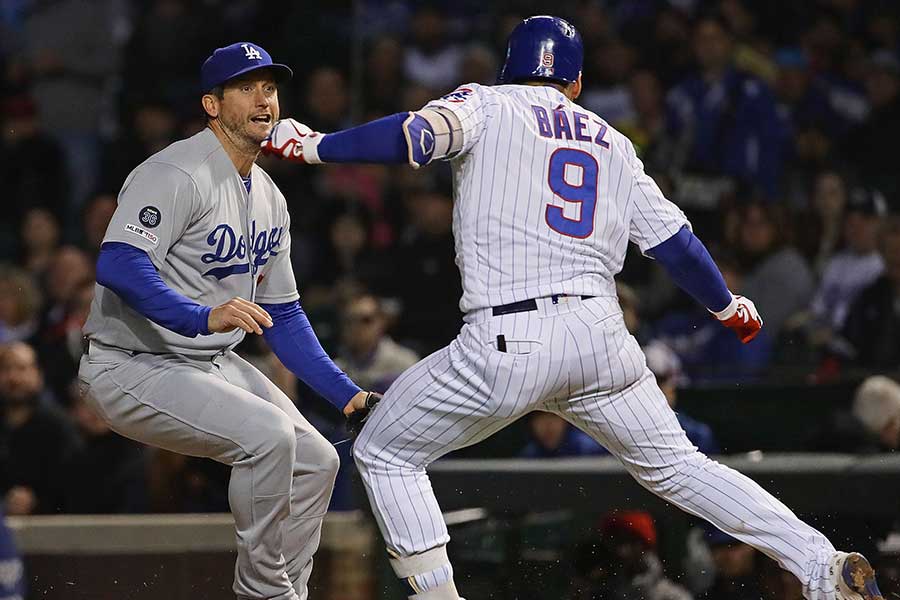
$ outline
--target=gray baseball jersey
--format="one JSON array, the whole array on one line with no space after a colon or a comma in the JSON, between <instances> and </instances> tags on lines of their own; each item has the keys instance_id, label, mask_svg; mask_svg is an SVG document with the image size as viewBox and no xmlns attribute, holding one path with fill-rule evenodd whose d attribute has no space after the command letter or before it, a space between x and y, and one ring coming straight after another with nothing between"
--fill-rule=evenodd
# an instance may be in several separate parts
<instances>
[{"instance_id":1,"label":"gray baseball jersey","mask_svg":"<svg viewBox=\"0 0 900 600\"><path fill-rule=\"evenodd\" d=\"M290 220L285 199L267 174L255 164L251 168L252 194L248 193L224 148L208 128L190 138L175 143L147 159L128 176L119 195L118 205L103 242L123 242L146 251L166 285L203 305L217 306L236 296L258 303L282 303L299 299L290 260ZM93 339L114 347L157 353L168 352L202 356L211 355L239 344L245 333L241 330L187 338L152 322L128 306L118 295L98 284L84 332Z\"/></svg>"},{"instance_id":2,"label":"gray baseball jersey","mask_svg":"<svg viewBox=\"0 0 900 600\"><path fill-rule=\"evenodd\" d=\"M288 397L263 374L229 350L243 338L243 331L186 338L153 323L132 309L112 291L98 285L85 330L92 340L78 370L88 400L116 432L138 441L185 455L208 457L232 466L228 499L235 518L237 553L234 590L239 599L306 600L312 564L339 461L334 448L306 421ZM127 178L104 242L124 242L146 251L166 285L201 304L215 307L236 296L262 303L285 303L299 298L290 263L289 217L284 197L260 167L252 166L250 194L215 134L208 129L190 138L173 144L137 167Z\"/></svg>"}]
</instances>

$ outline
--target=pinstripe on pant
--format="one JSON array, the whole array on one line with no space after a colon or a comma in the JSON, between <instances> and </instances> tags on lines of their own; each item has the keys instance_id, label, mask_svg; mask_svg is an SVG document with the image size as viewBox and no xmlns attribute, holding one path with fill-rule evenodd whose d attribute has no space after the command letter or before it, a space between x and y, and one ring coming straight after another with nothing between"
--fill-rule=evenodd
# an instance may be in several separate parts
<instances>
[{"instance_id":1,"label":"pinstripe on pant","mask_svg":"<svg viewBox=\"0 0 900 600\"><path fill-rule=\"evenodd\" d=\"M539 310L493 317L488 310L470 312L457 339L406 371L389 389L354 445L354 455L379 525L390 550L404 557L448 543L449 537L425 469L428 464L451 451L479 442L531 410L555 412L588 433L618 457L639 484L689 513L707 519L727 533L757 548L798 577L809 600L835 600L827 568L835 549L823 535L797 518L789 509L747 477L704 456L688 440L650 372L636 340L626 331L616 297L582 299L569 297L555 304L549 299L538 299ZM498 334L505 335L507 353L495 348Z\"/></svg>"}]
</instances>

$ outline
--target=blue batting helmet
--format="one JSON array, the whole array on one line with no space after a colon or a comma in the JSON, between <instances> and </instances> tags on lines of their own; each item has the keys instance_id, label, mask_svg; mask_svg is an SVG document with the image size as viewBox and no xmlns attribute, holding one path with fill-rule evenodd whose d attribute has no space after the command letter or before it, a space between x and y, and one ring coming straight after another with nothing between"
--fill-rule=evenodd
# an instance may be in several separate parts
<instances>
[{"instance_id":1,"label":"blue batting helmet","mask_svg":"<svg viewBox=\"0 0 900 600\"><path fill-rule=\"evenodd\" d=\"M534 16L524 20L516 26L509 37L506 58L498 79L499 83L507 84L529 79L544 79L568 84L577 80L582 69L583 57L583 43L580 35L573 25L558 17L546 16Z\"/></svg>"}]
</instances>

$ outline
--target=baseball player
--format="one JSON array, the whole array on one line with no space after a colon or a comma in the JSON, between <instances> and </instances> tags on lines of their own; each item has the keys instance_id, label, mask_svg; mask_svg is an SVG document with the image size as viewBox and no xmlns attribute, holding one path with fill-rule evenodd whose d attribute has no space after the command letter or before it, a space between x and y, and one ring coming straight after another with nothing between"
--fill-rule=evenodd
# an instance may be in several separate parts
<instances>
[{"instance_id":1,"label":"baseball player","mask_svg":"<svg viewBox=\"0 0 900 600\"><path fill-rule=\"evenodd\" d=\"M762 322L751 300L730 293L719 271L684 216L645 173L630 141L599 117L574 103L581 90L582 40L573 26L560 18L542 16L525 19L512 32L498 86L466 84L417 111L394 115L344 131L322 136L289 119L278 123L263 149L296 162L407 162L416 168L438 158L450 160L454 177L454 228L457 262L462 276L465 323L456 340L403 373L372 411L354 446L354 455L398 577L408 584L410 599L458 599L446 550L449 537L425 470L429 463L451 451L478 442L532 410L552 411L584 430L616 455L640 484L689 513L703 517L727 533L761 550L799 578L808 600L875 600L880 598L871 566L861 555L837 552L827 539L748 478L707 458L690 443L655 380L635 339L626 331L612 278L621 269L629 240L661 264L676 281L746 344L759 332ZM348 414L363 406L361 398L344 409Z\"/></svg>"},{"instance_id":2,"label":"baseball player","mask_svg":"<svg viewBox=\"0 0 900 600\"><path fill-rule=\"evenodd\" d=\"M234 590L240 600L301 600L307 598L307 583L338 466L336 450L308 423L284 393L232 350L247 333L263 335L282 363L340 410L353 398L367 396L335 366L319 344L300 305L290 261L290 221L284 197L266 173L255 164L260 145L279 116L277 84L291 76L290 68L274 63L267 52L253 43L238 43L216 50L201 67L202 103L208 122L203 132L173 144L143 162L126 178L98 257L95 296L85 328L86 350L78 370L89 400L116 432L144 443L183 454L208 457L232 466L228 499L235 518L237 549Z\"/></svg>"}]
</instances>

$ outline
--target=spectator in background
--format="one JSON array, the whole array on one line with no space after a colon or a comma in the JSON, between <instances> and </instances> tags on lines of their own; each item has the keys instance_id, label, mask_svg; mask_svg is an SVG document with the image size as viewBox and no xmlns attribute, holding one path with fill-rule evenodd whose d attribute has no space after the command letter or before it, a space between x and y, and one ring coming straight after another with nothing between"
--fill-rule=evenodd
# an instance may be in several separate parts
<instances>
[{"instance_id":1,"label":"spectator in background","mask_svg":"<svg viewBox=\"0 0 900 600\"><path fill-rule=\"evenodd\" d=\"M65 469L65 511L70 513L97 514L144 513L148 507L146 468L142 446L113 432L102 418L85 401L77 391L70 402L69 413L76 424L84 440L84 444L70 459Z\"/></svg>"},{"instance_id":2,"label":"spectator in background","mask_svg":"<svg viewBox=\"0 0 900 600\"><path fill-rule=\"evenodd\" d=\"M826 170L817 174L814 180L809 206L805 212L800 215L798 222L802 222L804 226L797 229L798 247L816 274L821 275L827 262L838 247L843 233L843 217L847 199L847 185L842 175L834 170Z\"/></svg>"},{"instance_id":3,"label":"spectator in background","mask_svg":"<svg viewBox=\"0 0 900 600\"><path fill-rule=\"evenodd\" d=\"M58 399L69 399L71 395L71 388L77 376L78 367L83 351L83 336L82 329L89 313L95 290L95 281L91 278L85 278L76 284L63 309L63 317L52 330L46 331L36 339L36 348L41 363L44 367L44 373L47 386Z\"/></svg>"},{"instance_id":4,"label":"spectator in background","mask_svg":"<svg viewBox=\"0 0 900 600\"><path fill-rule=\"evenodd\" d=\"M652 516L648 512L633 510L624 510L608 514L601 519L600 530L603 542L611 551L614 558L614 565L612 571L612 595L603 597L625 600L636 598L647 600L692 600L691 593L664 576L662 564L656 552L657 544L657 533Z\"/></svg>"},{"instance_id":5,"label":"spectator in background","mask_svg":"<svg viewBox=\"0 0 900 600\"><path fill-rule=\"evenodd\" d=\"M208 53L208 49L221 45L218 38L223 30L219 21L221 11L208 9L201 3L189 2L185 0L149 0L140 4L133 32L124 50L124 63L122 69L125 107L139 106L144 98L157 98L178 109L184 106L196 106L197 65L202 64Z\"/></svg>"},{"instance_id":6,"label":"spectator in background","mask_svg":"<svg viewBox=\"0 0 900 600\"><path fill-rule=\"evenodd\" d=\"M330 199L325 207L324 226L320 230L320 239L317 245L321 252L314 264L307 280L307 288L304 292L304 305L317 303L317 298L327 298L332 303L335 289L349 282L359 283L365 287L376 288L385 276L386 264L381 255L372 248L371 238L372 228L371 212L358 202Z\"/></svg>"},{"instance_id":7,"label":"spectator in background","mask_svg":"<svg viewBox=\"0 0 900 600\"><path fill-rule=\"evenodd\" d=\"M555 458L573 456L583 456L607 454L607 450L587 434L573 426L557 414L540 411L535 411L528 416L529 435L532 439L521 451L518 455L524 458Z\"/></svg>"},{"instance_id":8,"label":"spectator in background","mask_svg":"<svg viewBox=\"0 0 900 600\"><path fill-rule=\"evenodd\" d=\"M815 452L832 452L862 454L868 454L896 450L900 441L900 385L885 376L877 375L866 378L856 390L852 406L848 409L840 408L832 412L824 423L813 431L806 446L807 450Z\"/></svg>"},{"instance_id":9,"label":"spectator in background","mask_svg":"<svg viewBox=\"0 0 900 600\"><path fill-rule=\"evenodd\" d=\"M398 344L386 334L388 319L378 298L369 294L362 294L354 297L345 304L341 317L341 347L335 362L352 380L366 389L383 393L403 371L417 362L419 358L415 352Z\"/></svg>"},{"instance_id":10,"label":"spectator in background","mask_svg":"<svg viewBox=\"0 0 900 600\"><path fill-rule=\"evenodd\" d=\"M460 275L455 263L455 253L452 232L452 199L442 191L426 189L411 193L407 203L412 219L411 227L406 231L396 249L396 258L392 263L394 267L393 294L402 302L402 313L395 332L399 340L424 355L448 344L455 336L462 324L458 303L462 293Z\"/></svg>"},{"instance_id":11,"label":"spectator in background","mask_svg":"<svg viewBox=\"0 0 900 600\"><path fill-rule=\"evenodd\" d=\"M833 350L854 365L861 367L895 369L900 363L900 281L900 217L890 216L883 222L879 238L879 249L885 265L884 274L861 292L851 307L842 331L843 342L837 341Z\"/></svg>"},{"instance_id":12,"label":"spectator in background","mask_svg":"<svg viewBox=\"0 0 900 600\"><path fill-rule=\"evenodd\" d=\"M26 591L24 565L21 557L16 547L13 535L5 521L4 511L0 508L0 600L24 600Z\"/></svg>"},{"instance_id":13,"label":"spectator in background","mask_svg":"<svg viewBox=\"0 0 900 600\"><path fill-rule=\"evenodd\" d=\"M33 337L37 332L39 324L39 313L41 305L41 294L31 277L24 271L6 264L0 264L0 345L15 341L24 341Z\"/></svg>"},{"instance_id":14,"label":"spectator in background","mask_svg":"<svg viewBox=\"0 0 900 600\"><path fill-rule=\"evenodd\" d=\"M894 53L882 49L872 55L867 68L865 81L867 94L872 110L869 116L861 126L851 132L843 145L846 152L846 159L855 165L862 181L883 191L892 207L900 207L900 185L898 181L895 156L896 139L900 139L900 62Z\"/></svg>"},{"instance_id":15,"label":"spectator in background","mask_svg":"<svg viewBox=\"0 0 900 600\"><path fill-rule=\"evenodd\" d=\"M410 30L411 40L405 50L404 67L406 77L412 82L428 88L439 95L450 91L460 83L459 79L463 56L462 48L449 40L446 15L434 4L424 4L418 8L412 18ZM423 104L407 108L417 108Z\"/></svg>"},{"instance_id":16,"label":"spectator in background","mask_svg":"<svg viewBox=\"0 0 900 600\"><path fill-rule=\"evenodd\" d=\"M373 42L367 54L363 93L366 110L365 120L379 117L413 107L409 106L404 107L399 104L400 96L399 92L405 85L403 66L404 48L396 38L385 36L377 39Z\"/></svg>"},{"instance_id":17,"label":"spectator in background","mask_svg":"<svg viewBox=\"0 0 900 600\"><path fill-rule=\"evenodd\" d=\"M317 131L337 131L349 127L349 86L343 74L338 69L331 67L320 67L311 72L306 85L305 112L308 116L308 125Z\"/></svg>"},{"instance_id":18,"label":"spectator in background","mask_svg":"<svg viewBox=\"0 0 900 600\"><path fill-rule=\"evenodd\" d=\"M842 128L828 101L827 89L824 83L813 75L808 58L800 47L781 48L774 56L778 69L775 88L779 103L779 108L792 124L794 129L793 148L793 155L804 166L813 166L822 163L832 152L835 141L846 132L846 127Z\"/></svg>"},{"instance_id":19,"label":"spectator in background","mask_svg":"<svg viewBox=\"0 0 900 600\"><path fill-rule=\"evenodd\" d=\"M31 97L23 94L11 97L2 102L0 113L2 132L0 139L0 177L4 183L4 194L10 201L6 203L4 223L15 227L19 225L28 211L34 208L45 208L58 220L64 218L68 184L66 165L61 147L42 127L37 114L37 108Z\"/></svg>"},{"instance_id":20,"label":"spectator in background","mask_svg":"<svg viewBox=\"0 0 900 600\"><path fill-rule=\"evenodd\" d=\"M472 82L484 85L492 85L496 83L497 75L499 67L497 56L488 48L480 44L472 44L465 48L461 66L461 70L459 78L459 83L468 83Z\"/></svg>"},{"instance_id":21,"label":"spectator in background","mask_svg":"<svg viewBox=\"0 0 900 600\"><path fill-rule=\"evenodd\" d=\"M50 267L59 247L61 235L59 220L52 212L43 208L32 208L25 213L19 230L20 262L36 279L42 279Z\"/></svg>"},{"instance_id":22,"label":"spectator in background","mask_svg":"<svg viewBox=\"0 0 900 600\"><path fill-rule=\"evenodd\" d=\"M102 193L95 196L86 204L83 215L83 238L86 248L91 255L92 260L98 255L108 225L117 206L117 198L115 194Z\"/></svg>"},{"instance_id":23,"label":"spectator in background","mask_svg":"<svg viewBox=\"0 0 900 600\"><path fill-rule=\"evenodd\" d=\"M753 203L739 208L738 251L744 270L741 293L753 299L765 322L765 329L772 340L776 340L788 318L807 308L814 290L814 276L801 254L790 244L791 233L786 215L782 207L757 203Z\"/></svg>"},{"instance_id":24,"label":"spectator in background","mask_svg":"<svg viewBox=\"0 0 900 600\"><path fill-rule=\"evenodd\" d=\"M812 300L811 313L817 324L825 329L827 337L831 331L839 331L845 322L850 306L860 292L877 279L884 271L884 262L878 250L879 227L881 219L887 215L887 205L881 193L876 190L857 188L851 195L846 209L843 230L844 249L831 257L826 264L819 286Z\"/></svg>"},{"instance_id":25,"label":"spectator in background","mask_svg":"<svg viewBox=\"0 0 900 600\"><path fill-rule=\"evenodd\" d=\"M79 446L80 440L72 425L48 397L50 392L44 387L43 376L33 349L25 343L15 342L0 347L0 409L2 416L0 423L0 494L4 499L7 513L13 515L37 514L58 512L64 506L64 479L66 463Z\"/></svg>"},{"instance_id":26,"label":"spectator in background","mask_svg":"<svg viewBox=\"0 0 900 600\"><path fill-rule=\"evenodd\" d=\"M99 186L101 194L114 194L118 191L131 171L147 158L161 150L176 140L178 136L178 120L170 105L160 100L155 100L151 98L141 98L135 106L127 108L131 123L127 134L106 148L102 180Z\"/></svg>"},{"instance_id":27,"label":"spectator in background","mask_svg":"<svg viewBox=\"0 0 900 600\"><path fill-rule=\"evenodd\" d=\"M663 91L660 82L654 73L645 69L634 71L629 80L628 89L631 104L635 110L632 117L615 125L633 142L637 153L649 170L666 167L663 157L665 150L665 112Z\"/></svg>"},{"instance_id":28,"label":"spectator in background","mask_svg":"<svg viewBox=\"0 0 900 600\"><path fill-rule=\"evenodd\" d=\"M628 79L636 61L636 55L632 48L617 38L610 38L600 43L586 57L585 70L589 72L583 77L587 83L579 99L579 103L616 127L634 120L636 112L628 86Z\"/></svg>"},{"instance_id":29,"label":"spectator in background","mask_svg":"<svg viewBox=\"0 0 900 600\"><path fill-rule=\"evenodd\" d=\"M118 53L112 37L113 27L111 18L113 6L112 0L96 0L87 11L82 0L59 0L52 2L35 2L26 13L25 24L26 44L18 58L19 70L30 83L41 121L46 131L60 143L65 155L70 185L67 196L69 202L67 218L80 215L80 208L97 183L100 164L100 136L101 118L105 113L106 88L117 67ZM145 68L139 71L146 77Z\"/></svg>"},{"instance_id":30,"label":"spectator in background","mask_svg":"<svg viewBox=\"0 0 900 600\"><path fill-rule=\"evenodd\" d=\"M685 162L682 166L688 172L711 175L724 174L733 177L749 189L761 191L768 199L777 198L780 187L781 172L789 131L788 126L778 114L772 93L764 82L732 67L733 39L728 25L718 17L703 17L694 26L692 39L699 70L672 89L668 97L668 134L675 139L682 150Z\"/></svg>"},{"instance_id":31,"label":"spectator in background","mask_svg":"<svg viewBox=\"0 0 900 600\"><path fill-rule=\"evenodd\" d=\"M893 380L883 376L873 376L866 379L856 391L853 404L853 414L865 428L868 434L877 439L879 448L883 451L895 451L900 449L900 386Z\"/></svg>"},{"instance_id":32,"label":"spectator in background","mask_svg":"<svg viewBox=\"0 0 900 600\"><path fill-rule=\"evenodd\" d=\"M712 556L716 571L712 586L701 598L705 600L758 600L763 597L756 574L757 551L751 547L707 524L707 540Z\"/></svg>"},{"instance_id":33,"label":"spectator in background","mask_svg":"<svg viewBox=\"0 0 900 600\"><path fill-rule=\"evenodd\" d=\"M84 281L94 279L93 265L85 252L72 245L59 248L51 261L45 277L45 297L46 301L42 318L40 339L41 343L55 343L65 337L67 310L74 296L75 292Z\"/></svg>"},{"instance_id":34,"label":"spectator in background","mask_svg":"<svg viewBox=\"0 0 900 600\"><path fill-rule=\"evenodd\" d=\"M684 384L684 378L681 372L681 363L676 353L663 343L657 341L645 346L644 351L648 367L654 375L660 388L666 397L670 407L674 410L677 404L678 387ZM678 421L690 441L702 452L707 455L720 454L720 447L710 426L691 417L679 411L675 411Z\"/></svg>"}]
</instances>

